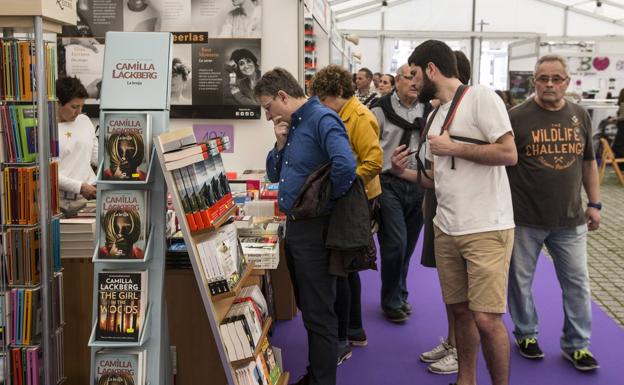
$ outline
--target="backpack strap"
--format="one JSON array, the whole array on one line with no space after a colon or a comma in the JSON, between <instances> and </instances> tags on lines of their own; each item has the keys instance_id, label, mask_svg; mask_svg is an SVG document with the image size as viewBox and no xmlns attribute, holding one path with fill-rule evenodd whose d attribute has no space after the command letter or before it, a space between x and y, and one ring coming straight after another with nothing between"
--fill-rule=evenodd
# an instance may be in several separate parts
<instances>
[{"instance_id":1,"label":"backpack strap","mask_svg":"<svg viewBox=\"0 0 624 385\"><path fill-rule=\"evenodd\" d=\"M442 135L448 129L454 118L458 106L469 87L465 85L461 84L458 88L452 100L451 105L441 128L440 135ZM417 172L417 182L420 183L421 173L426 170L426 169L423 163L420 159L420 152L424 143L434 118L440 107L437 107L432 113L425 128L422 132L420 143L416 152ZM454 157L452 157L452 164L451 168L455 170ZM431 179L425 172L424 174L426 178Z\"/></svg>"}]
</instances>

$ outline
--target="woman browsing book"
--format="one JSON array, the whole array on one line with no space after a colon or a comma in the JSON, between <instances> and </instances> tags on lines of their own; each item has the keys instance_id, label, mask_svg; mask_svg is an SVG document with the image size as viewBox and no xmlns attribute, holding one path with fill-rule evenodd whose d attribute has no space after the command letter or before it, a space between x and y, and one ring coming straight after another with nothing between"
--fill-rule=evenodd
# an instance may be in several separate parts
<instances>
[{"instance_id":1,"label":"woman browsing book","mask_svg":"<svg viewBox=\"0 0 624 385\"><path fill-rule=\"evenodd\" d=\"M96 177L92 167L97 165L98 155L98 141L93 124L89 118L81 112L88 94L83 84L75 77L64 77L57 80L57 95L58 99L56 115L58 124L59 150L59 175L60 205L62 213L67 217L75 216L78 211L85 206L87 200L95 199L96 195L95 181Z\"/></svg>"}]
</instances>

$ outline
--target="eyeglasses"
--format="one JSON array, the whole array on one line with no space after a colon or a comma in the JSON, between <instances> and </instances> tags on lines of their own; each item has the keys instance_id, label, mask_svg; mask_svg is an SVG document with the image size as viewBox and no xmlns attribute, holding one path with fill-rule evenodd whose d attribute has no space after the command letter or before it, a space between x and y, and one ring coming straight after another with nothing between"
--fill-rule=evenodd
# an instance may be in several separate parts
<instances>
[{"instance_id":1,"label":"eyeglasses","mask_svg":"<svg viewBox=\"0 0 624 385\"><path fill-rule=\"evenodd\" d=\"M272 101L275 101L275 97L273 97L269 102L261 106L263 107L266 112L270 112L269 111L271 107Z\"/></svg>"},{"instance_id":2,"label":"eyeglasses","mask_svg":"<svg viewBox=\"0 0 624 385\"><path fill-rule=\"evenodd\" d=\"M410 81L414 78L414 75L399 75L403 78Z\"/></svg>"},{"instance_id":3,"label":"eyeglasses","mask_svg":"<svg viewBox=\"0 0 624 385\"><path fill-rule=\"evenodd\" d=\"M554 76L540 76L535 79L536 82L543 84L547 84L551 81L554 85L558 85L568 80L568 77Z\"/></svg>"}]
</instances>

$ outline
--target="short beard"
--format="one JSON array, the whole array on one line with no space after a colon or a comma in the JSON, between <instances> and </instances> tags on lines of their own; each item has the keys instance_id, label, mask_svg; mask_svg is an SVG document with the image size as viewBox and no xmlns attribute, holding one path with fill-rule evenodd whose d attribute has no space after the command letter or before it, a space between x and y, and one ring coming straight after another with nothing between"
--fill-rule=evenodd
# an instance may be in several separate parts
<instances>
[{"instance_id":1,"label":"short beard","mask_svg":"<svg viewBox=\"0 0 624 385\"><path fill-rule=\"evenodd\" d=\"M436 97L435 96L438 91L437 86L430 80L426 74L423 74L423 87L419 93L418 100L423 103L429 102Z\"/></svg>"}]
</instances>

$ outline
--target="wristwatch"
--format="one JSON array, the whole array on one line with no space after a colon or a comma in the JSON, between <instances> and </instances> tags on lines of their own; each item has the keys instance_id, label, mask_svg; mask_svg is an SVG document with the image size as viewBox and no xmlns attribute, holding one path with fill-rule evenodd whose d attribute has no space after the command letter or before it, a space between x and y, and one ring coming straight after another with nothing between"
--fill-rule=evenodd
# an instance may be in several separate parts
<instances>
[{"instance_id":1,"label":"wristwatch","mask_svg":"<svg viewBox=\"0 0 624 385\"><path fill-rule=\"evenodd\" d=\"M589 208L593 208L599 210L603 209L602 208L602 204L601 202L591 203L593 202L588 202L587 207Z\"/></svg>"}]
</instances>

